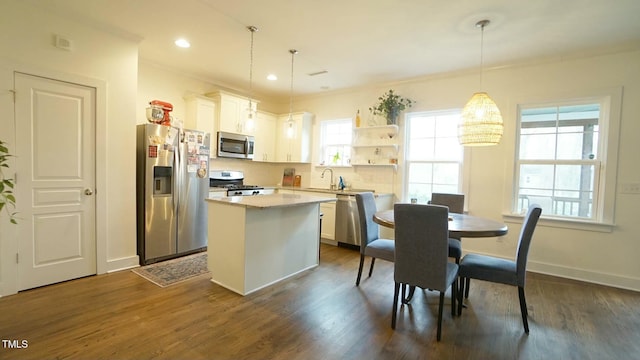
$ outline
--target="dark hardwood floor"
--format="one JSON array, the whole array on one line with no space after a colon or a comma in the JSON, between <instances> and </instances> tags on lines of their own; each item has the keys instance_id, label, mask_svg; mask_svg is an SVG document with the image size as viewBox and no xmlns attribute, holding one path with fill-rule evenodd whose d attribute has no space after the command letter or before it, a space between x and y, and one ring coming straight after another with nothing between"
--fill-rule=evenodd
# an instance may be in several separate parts
<instances>
[{"instance_id":1,"label":"dark hardwood floor","mask_svg":"<svg viewBox=\"0 0 640 360\"><path fill-rule=\"evenodd\" d=\"M399 313L396 331L390 328L393 287L393 264L378 260L372 278L364 277L359 287L354 286L360 254L353 250L322 245L321 266L245 297L239 296L212 283L204 276L165 288L160 288L130 271L90 277L27 291L0 299L0 339L26 341L29 347L17 349L0 348L0 359L402 359L640 359L640 293L529 273L526 289L531 331L527 336L523 331L516 288L473 280L467 307L461 317L451 318L448 298L443 318L442 341L436 343L437 293L417 290L410 306L403 306Z\"/></svg>"}]
</instances>

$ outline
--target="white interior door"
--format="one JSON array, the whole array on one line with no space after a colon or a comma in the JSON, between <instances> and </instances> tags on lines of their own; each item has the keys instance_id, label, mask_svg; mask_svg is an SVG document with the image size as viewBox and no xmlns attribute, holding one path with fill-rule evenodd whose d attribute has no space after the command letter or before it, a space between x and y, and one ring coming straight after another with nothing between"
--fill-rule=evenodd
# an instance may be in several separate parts
<instances>
[{"instance_id":1,"label":"white interior door","mask_svg":"<svg viewBox=\"0 0 640 360\"><path fill-rule=\"evenodd\" d=\"M90 275L96 274L95 197L95 88L19 73L15 73L16 160L16 192L19 215L18 236L18 289L22 290Z\"/></svg>"}]
</instances>

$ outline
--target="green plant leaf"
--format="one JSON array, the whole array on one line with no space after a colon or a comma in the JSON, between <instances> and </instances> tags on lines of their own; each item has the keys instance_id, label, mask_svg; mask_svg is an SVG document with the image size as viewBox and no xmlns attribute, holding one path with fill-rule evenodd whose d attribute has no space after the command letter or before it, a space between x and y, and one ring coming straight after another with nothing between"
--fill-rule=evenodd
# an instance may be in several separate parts
<instances>
[{"instance_id":1,"label":"green plant leaf","mask_svg":"<svg viewBox=\"0 0 640 360\"><path fill-rule=\"evenodd\" d=\"M3 168L9 168L9 165L7 164L8 160L12 155L10 154L5 142L0 141L0 211L2 211L2 209L6 209L10 222L17 225L17 221L15 218L16 213L9 213L7 205L11 205L11 207L15 208L16 198L11 190L14 186L14 182L12 179L8 179L4 178L4 174L1 170Z\"/></svg>"}]
</instances>

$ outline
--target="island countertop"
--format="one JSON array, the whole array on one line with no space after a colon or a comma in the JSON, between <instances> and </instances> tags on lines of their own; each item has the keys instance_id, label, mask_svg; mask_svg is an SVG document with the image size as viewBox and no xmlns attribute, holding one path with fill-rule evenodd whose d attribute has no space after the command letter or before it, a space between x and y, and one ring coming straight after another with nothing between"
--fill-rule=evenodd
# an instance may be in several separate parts
<instances>
[{"instance_id":1,"label":"island countertop","mask_svg":"<svg viewBox=\"0 0 640 360\"><path fill-rule=\"evenodd\" d=\"M302 194L289 194L275 193L277 194L250 196L236 196L217 198L207 198L206 201L213 202L226 203L232 205L255 208L264 208L281 207L294 206L306 204L337 201L336 199L323 197L313 196Z\"/></svg>"}]
</instances>

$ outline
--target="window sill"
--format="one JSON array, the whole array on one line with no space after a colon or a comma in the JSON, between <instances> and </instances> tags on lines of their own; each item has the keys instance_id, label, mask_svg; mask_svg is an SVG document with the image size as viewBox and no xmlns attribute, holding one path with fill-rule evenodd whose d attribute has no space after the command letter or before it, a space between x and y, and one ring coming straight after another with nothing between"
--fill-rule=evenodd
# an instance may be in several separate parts
<instances>
[{"instance_id":1,"label":"window sill","mask_svg":"<svg viewBox=\"0 0 640 360\"><path fill-rule=\"evenodd\" d=\"M538 225L546 227L560 228L578 230L597 232L610 233L612 232L616 225L614 224L599 222L565 218L558 218L542 216L538 221ZM522 223L524 219L524 214L503 214L504 221L508 223Z\"/></svg>"}]
</instances>

